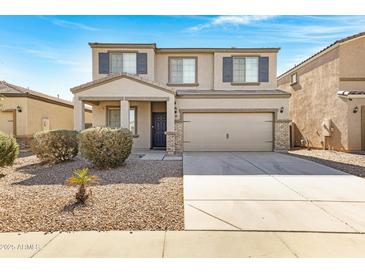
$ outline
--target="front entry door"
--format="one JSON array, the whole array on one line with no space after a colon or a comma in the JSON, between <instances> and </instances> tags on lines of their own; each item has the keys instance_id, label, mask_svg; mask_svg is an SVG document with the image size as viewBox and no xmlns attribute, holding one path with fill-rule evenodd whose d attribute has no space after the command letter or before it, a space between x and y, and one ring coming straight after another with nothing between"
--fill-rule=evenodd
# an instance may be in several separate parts
<instances>
[{"instance_id":1,"label":"front entry door","mask_svg":"<svg viewBox=\"0 0 365 274\"><path fill-rule=\"evenodd\" d=\"M157 113L152 113L152 147L166 147L166 134L165 136L166 128L166 113L164 112L159 112Z\"/></svg>"}]
</instances>

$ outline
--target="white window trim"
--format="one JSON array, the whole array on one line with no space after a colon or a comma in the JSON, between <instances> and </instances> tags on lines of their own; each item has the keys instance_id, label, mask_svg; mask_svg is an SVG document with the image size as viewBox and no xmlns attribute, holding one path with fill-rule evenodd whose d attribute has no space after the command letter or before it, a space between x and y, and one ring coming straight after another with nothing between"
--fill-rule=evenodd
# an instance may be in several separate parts
<instances>
[{"instance_id":1,"label":"white window trim","mask_svg":"<svg viewBox=\"0 0 365 274\"><path fill-rule=\"evenodd\" d=\"M297 84L298 82L298 74L296 71L294 74L293 72L290 76L290 84L293 85ZM293 81L293 76L295 76L295 81Z\"/></svg>"},{"instance_id":2,"label":"white window trim","mask_svg":"<svg viewBox=\"0 0 365 274\"><path fill-rule=\"evenodd\" d=\"M135 73L132 74L138 75L137 70L137 53L139 52L127 52L129 51L124 52L120 51L122 52L117 51L119 52L109 52L109 72L112 73L119 73L117 72L112 72L112 55L122 55L122 73L126 73L124 72L123 71L124 61L123 54L130 54L132 53L136 55L136 63L135 65L136 69Z\"/></svg>"},{"instance_id":3,"label":"white window trim","mask_svg":"<svg viewBox=\"0 0 365 274\"><path fill-rule=\"evenodd\" d=\"M138 132L137 115L138 117L137 110L137 106L131 106L130 109L131 110L133 109L135 113L134 117L135 121L134 122L135 128L135 132L132 132L132 133L134 137L138 137ZM110 127L110 118L109 111L112 110L118 110L118 111L120 115L120 107L116 106L109 106L111 107L107 107L107 113L106 126L109 127ZM130 126L131 125L131 121L129 121ZM121 126L119 123L119 127ZM129 129L131 130L130 127Z\"/></svg>"},{"instance_id":4,"label":"white window trim","mask_svg":"<svg viewBox=\"0 0 365 274\"><path fill-rule=\"evenodd\" d=\"M234 58L239 58L244 59L244 69L245 73L244 74L244 81L235 81L234 76L234 64L233 60L232 61L232 83L235 84L246 84L255 83L259 83L259 56L252 56L248 55L246 56L232 56L232 59L236 59ZM252 57L257 58L257 81L251 82L253 81L247 82L246 79L246 70L247 66L246 65L246 58L254 58Z\"/></svg>"},{"instance_id":5,"label":"white window trim","mask_svg":"<svg viewBox=\"0 0 365 274\"><path fill-rule=\"evenodd\" d=\"M168 66L168 84L175 85L197 85L198 83L198 57L194 56L175 56L171 56L169 57ZM194 60L195 63L194 82L172 82L171 79L171 68L172 68L171 64L171 60L176 60L178 59L182 60L186 59L190 59ZM183 74L184 72L184 67L182 72ZM184 79L184 77L182 74L182 79Z\"/></svg>"}]
</instances>

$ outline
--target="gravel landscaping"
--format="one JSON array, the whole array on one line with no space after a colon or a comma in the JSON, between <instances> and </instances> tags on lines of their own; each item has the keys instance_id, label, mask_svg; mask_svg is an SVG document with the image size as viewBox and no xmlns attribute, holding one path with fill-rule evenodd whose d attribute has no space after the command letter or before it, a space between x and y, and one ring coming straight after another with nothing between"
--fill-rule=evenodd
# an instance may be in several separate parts
<instances>
[{"instance_id":1,"label":"gravel landscaping","mask_svg":"<svg viewBox=\"0 0 365 274\"><path fill-rule=\"evenodd\" d=\"M298 150L288 151L291 155L299 157L319 163L348 173L357 176L365 178L365 154L359 154L342 152L327 150L311 150L301 149L303 150Z\"/></svg>"},{"instance_id":2,"label":"gravel landscaping","mask_svg":"<svg viewBox=\"0 0 365 274\"><path fill-rule=\"evenodd\" d=\"M182 161L148 161L139 159L137 155L131 155L127 160L124 165L116 169L100 170L93 169L83 158L77 157L72 161L55 165L42 165L37 158L29 153L23 151L13 167L0 168L0 198L0 232L15 232L42 231L46 232L59 231L94 230L183 230L183 196ZM70 177L76 168L89 167L91 175L99 176L99 184L90 187L93 194L86 206L75 205L75 197L76 187L65 185L65 180Z\"/></svg>"}]
</instances>

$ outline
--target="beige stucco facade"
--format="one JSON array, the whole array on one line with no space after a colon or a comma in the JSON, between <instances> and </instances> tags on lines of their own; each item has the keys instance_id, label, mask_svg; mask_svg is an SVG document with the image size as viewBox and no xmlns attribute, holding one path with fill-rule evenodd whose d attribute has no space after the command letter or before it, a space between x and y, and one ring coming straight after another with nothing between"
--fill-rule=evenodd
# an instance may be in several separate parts
<instances>
[{"instance_id":1,"label":"beige stucco facade","mask_svg":"<svg viewBox=\"0 0 365 274\"><path fill-rule=\"evenodd\" d=\"M365 104L365 99L356 99L350 100L344 97L338 96L337 92L345 90L350 91L365 91L365 66L363 61L365 57L365 37L362 36L336 43L278 78L278 87L281 89L291 93L291 97L289 101L289 117L293 122L292 136L293 146L299 146L304 143L308 143L308 146L316 148L324 148L337 150L356 151L364 149L364 145L361 141L362 137L362 130L361 107ZM290 76L296 72L298 76L298 84L291 84ZM328 119L331 119L331 125L330 133L324 128ZM360 110L355 113L353 111L356 106Z\"/></svg>"},{"instance_id":2,"label":"beige stucco facade","mask_svg":"<svg viewBox=\"0 0 365 274\"><path fill-rule=\"evenodd\" d=\"M213 77L214 69L214 53L199 53L195 54L187 53L171 53L173 54L165 53L156 54L156 63L155 78L157 82L164 83L169 83L168 74L169 76L169 58L180 57L192 57L196 58L197 62L197 85L185 86L181 86L177 88L182 89L186 89L207 90L214 89Z\"/></svg>"},{"instance_id":3,"label":"beige stucco facade","mask_svg":"<svg viewBox=\"0 0 365 274\"><path fill-rule=\"evenodd\" d=\"M42 101L42 100L26 97L6 97L1 101L2 107L0 115L7 115L6 122L10 124L11 123L13 128L12 132L7 132L22 140L30 139L33 135L33 134L46 128L51 129L74 129L73 118L73 107L74 106ZM87 110L85 114L85 118L86 123L91 123L92 115L91 111ZM0 126L0 131L9 131L4 128L8 126L5 123ZM47 120L48 125L44 125L45 120ZM11 117L11 120L7 119Z\"/></svg>"},{"instance_id":4,"label":"beige stucco facade","mask_svg":"<svg viewBox=\"0 0 365 274\"><path fill-rule=\"evenodd\" d=\"M271 53L263 52L259 53L251 52L244 53L220 52L216 52L214 55L214 67L218 69L214 69L214 89L219 90L238 90L236 89L245 90L250 90L255 89L264 90L268 90L277 88L277 81L276 77L277 69L277 53ZM261 82L254 85L250 85L244 86L246 85L239 86L228 83L223 82L222 77L222 67L223 57L230 57L233 56L252 56L269 57L269 82Z\"/></svg>"},{"instance_id":5,"label":"beige stucco facade","mask_svg":"<svg viewBox=\"0 0 365 274\"><path fill-rule=\"evenodd\" d=\"M186 143L186 135L184 138L184 116L188 113L213 113L209 116L214 118L215 112L217 117L235 117L226 121L232 124L234 119L242 122L251 115L234 115L234 113L253 114L252 121L260 121L268 124L260 128L269 128L270 138L261 138L270 143L262 147L269 147L273 150L285 150L289 149L288 112L288 98L290 94L277 90L276 69L276 57L278 49L232 49L196 49L192 48L180 49L158 49L155 44L91 44L93 64L93 81L71 89L74 96L75 111L74 116L74 124L76 129L82 129L84 124L83 109L85 104L93 105L93 126L108 126L108 109L113 107L120 112L120 126L129 128L130 122L129 112L132 108L136 110L136 131L134 135L134 149L149 149L153 147L154 130L153 117L155 113L166 113L166 152L171 153L182 152ZM223 82L223 58L233 56L255 56L268 58L268 80L260 82L239 85ZM99 74L99 54L112 52L135 52L147 54L147 74L133 75L124 73L108 74ZM196 58L196 83L180 85L169 83L169 59L176 57L185 57ZM239 147L239 139L235 139L235 146ZM259 116L271 118L259 120ZM182 94L185 91L192 94Z\"/></svg>"}]
</instances>

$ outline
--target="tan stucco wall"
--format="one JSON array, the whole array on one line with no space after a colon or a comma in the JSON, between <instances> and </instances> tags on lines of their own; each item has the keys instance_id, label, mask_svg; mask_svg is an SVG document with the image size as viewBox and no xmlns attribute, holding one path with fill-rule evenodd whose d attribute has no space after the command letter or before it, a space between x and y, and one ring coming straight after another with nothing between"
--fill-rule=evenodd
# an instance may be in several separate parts
<instances>
[{"instance_id":1,"label":"tan stucco wall","mask_svg":"<svg viewBox=\"0 0 365 274\"><path fill-rule=\"evenodd\" d=\"M32 134L38 131L42 130L42 118L49 118L49 129L73 129L73 108L70 108L52 104L32 99L28 99L28 115L27 119L28 127L28 133Z\"/></svg>"},{"instance_id":2,"label":"tan stucco wall","mask_svg":"<svg viewBox=\"0 0 365 274\"><path fill-rule=\"evenodd\" d=\"M176 101L177 113L177 119L179 119L179 114L180 110L189 109L222 109L251 110L277 110L277 119L284 120L288 119L288 98L240 98L222 99L224 98L210 99L205 98L197 99L182 99L179 96ZM278 110L282 107L284 107L283 114Z\"/></svg>"},{"instance_id":3,"label":"tan stucco wall","mask_svg":"<svg viewBox=\"0 0 365 274\"><path fill-rule=\"evenodd\" d=\"M99 59L98 54L101 52L111 52L115 51L126 52L132 52L147 53L147 74L143 74L139 76L152 80L154 80L154 72L155 66L154 62L155 58L155 54L154 49L132 48L134 49L128 48L117 48L119 49L111 48L93 48L92 51L92 74L93 80L99 79L104 77L107 75L103 74L99 74Z\"/></svg>"},{"instance_id":4,"label":"tan stucco wall","mask_svg":"<svg viewBox=\"0 0 365 274\"><path fill-rule=\"evenodd\" d=\"M16 123L17 137L30 137L36 132L42 130L42 118L49 118L50 129L73 129L73 108L67 107L46 102L30 98L18 97L7 97L2 102L4 109L16 109L18 105L22 108L22 112L16 112ZM85 117L85 122L91 123L92 115L90 112L86 112Z\"/></svg>"},{"instance_id":5,"label":"tan stucco wall","mask_svg":"<svg viewBox=\"0 0 365 274\"><path fill-rule=\"evenodd\" d=\"M340 90L356 90L365 91L365 37L361 37L345 43L340 46ZM347 117L349 140L349 148L352 150L361 150L361 106L365 106L365 99L354 99L351 101L345 101L348 106ZM353 113L353 109L357 106L359 110L357 113Z\"/></svg>"},{"instance_id":6,"label":"tan stucco wall","mask_svg":"<svg viewBox=\"0 0 365 274\"><path fill-rule=\"evenodd\" d=\"M230 53L216 52L214 55L214 89L219 90L260 90L275 89L277 86L277 78L276 80L277 72L277 53L262 53L258 54L253 53L237 54ZM223 82L223 75L222 71L223 67L223 57L236 56L234 55L243 56L260 56L264 57L265 56L269 57L269 82L262 82L257 85L243 85L237 86L230 83Z\"/></svg>"},{"instance_id":7,"label":"tan stucco wall","mask_svg":"<svg viewBox=\"0 0 365 274\"><path fill-rule=\"evenodd\" d=\"M339 97L335 94L340 90L365 90L365 65L363 61L365 58L365 38L362 37L345 42L296 70L299 76L299 84L294 86L290 86L290 74L278 80L278 87L292 93L289 104L290 114L290 118L297 124L296 139L296 145L300 145L300 139L307 138L313 147L322 148L324 139L321 124L325 118L332 119L334 130L331 137L327 137L327 148L339 150L345 150L354 151L361 150L361 106L365 104L365 100L355 99L351 101ZM356 114L352 111L357 105L359 110Z\"/></svg>"},{"instance_id":8,"label":"tan stucco wall","mask_svg":"<svg viewBox=\"0 0 365 274\"><path fill-rule=\"evenodd\" d=\"M365 53L365 37L355 39L351 40L342 44L341 45L339 50L340 58L340 77L357 78L355 77L364 78L365 76L365 67L364 63Z\"/></svg>"},{"instance_id":9,"label":"tan stucco wall","mask_svg":"<svg viewBox=\"0 0 365 274\"><path fill-rule=\"evenodd\" d=\"M218 89L225 89L234 90L241 89L245 90L260 89L275 89L276 85L277 53L243 53L217 52L213 53L209 52L203 53L165 53L161 52L155 53L154 49L132 48L92 48L92 74L93 80L99 79L104 77L107 75L98 73L98 54L101 52L123 51L128 52L142 52L147 54L148 73L139 76L165 84L168 84L168 74L169 66L168 61L169 57L183 56L188 57L197 57L198 67L197 75L198 77L198 86L178 86L177 89L199 89L203 90ZM269 56L269 82L256 85L248 85L237 86L230 83L225 83L222 81L223 57L234 56L236 55L243 56Z\"/></svg>"},{"instance_id":10,"label":"tan stucco wall","mask_svg":"<svg viewBox=\"0 0 365 274\"><path fill-rule=\"evenodd\" d=\"M141 148L148 149L150 148L151 136L150 130L151 126L151 102L134 101L130 101L130 107L137 107L137 136L134 137L134 141L133 148ZM98 105L93 107L93 126L106 126L107 115L106 115L107 107L111 107L113 106L120 107L120 101L103 101Z\"/></svg>"},{"instance_id":11,"label":"tan stucco wall","mask_svg":"<svg viewBox=\"0 0 365 274\"><path fill-rule=\"evenodd\" d=\"M331 137L327 137L327 148L339 150L349 150L347 114L347 104L341 99L336 94L339 89L339 51L338 48L323 55L297 70L299 83L293 86L290 85L290 75L279 80L278 87L293 94L289 101L289 116L296 125L295 136L295 145L300 145L300 139L308 139L310 147L323 148L324 144L324 140L322 122L326 119L331 119L334 130Z\"/></svg>"},{"instance_id":12,"label":"tan stucco wall","mask_svg":"<svg viewBox=\"0 0 365 274\"><path fill-rule=\"evenodd\" d=\"M213 53L190 54L192 53L176 54L158 53L160 54L156 54L156 64L155 77L156 81L163 83L168 83L169 67L169 57L197 57L197 62L198 86L180 86L176 88L181 89L213 89L213 75L214 67Z\"/></svg>"}]
</instances>

